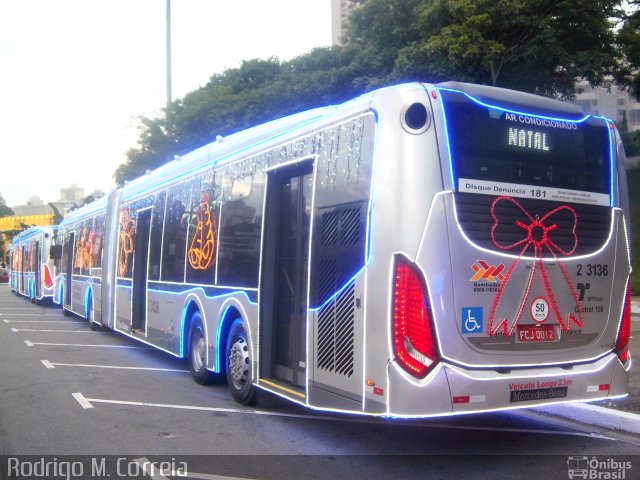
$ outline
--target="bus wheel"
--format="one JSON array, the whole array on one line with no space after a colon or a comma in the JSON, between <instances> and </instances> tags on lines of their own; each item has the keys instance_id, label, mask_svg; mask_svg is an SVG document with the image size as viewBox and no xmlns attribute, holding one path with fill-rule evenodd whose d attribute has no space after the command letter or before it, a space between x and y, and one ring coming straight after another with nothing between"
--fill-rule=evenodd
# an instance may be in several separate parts
<instances>
[{"instance_id":1,"label":"bus wheel","mask_svg":"<svg viewBox=\"0 0 640 480\"><path fill-rule=\"evenodd\" d=\"M231 327L227 343L227 362L226 369L229 389L235 401L244 405L253 405L256 401L256 389L252 381L250 352L247 335L241 319L236 319Z\"/></svg>"},{"instance_id":2,"label":"bus wheel","mask_svg":"<svg viewBox=\"0 0 640 480\"><path fill-rule=\"evenodd\" d=\"M203 327L202 318L200 312L196 311L192 316L191 325L189 349L190 367L191 374L195 382L204 385L210 383L214 380L214 375L207 368L207 345Z\"/></svg>"}]
</instances>

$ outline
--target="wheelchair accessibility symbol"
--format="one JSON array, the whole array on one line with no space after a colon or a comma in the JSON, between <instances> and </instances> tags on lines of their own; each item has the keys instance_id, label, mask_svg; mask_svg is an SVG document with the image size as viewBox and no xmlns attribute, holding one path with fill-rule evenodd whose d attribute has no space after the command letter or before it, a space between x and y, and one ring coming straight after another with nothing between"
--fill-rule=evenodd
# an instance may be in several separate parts
<instances>
[{"instance_id":1,"label":"wheelchair accessibility symbol","mask_svg":"<svg viewBox=\"0 0 640 480\"><path fill-rule=\"evenodd\" d=\"M461 316L462 322L462 333L465 334L478 333L482 333L483 329L483 307L463 307Z\"/></svg>"}]
</instances>

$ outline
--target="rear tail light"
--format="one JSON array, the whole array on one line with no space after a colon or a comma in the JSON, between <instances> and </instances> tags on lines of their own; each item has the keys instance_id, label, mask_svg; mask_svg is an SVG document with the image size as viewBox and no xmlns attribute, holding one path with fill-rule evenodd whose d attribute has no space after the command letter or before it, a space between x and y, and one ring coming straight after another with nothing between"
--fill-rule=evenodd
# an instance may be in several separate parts
<instances>
[{"instance_id":1,"label":"rear tail light","mask_svg":"<svg viewBox=\"0 0 640 480\"><path fill-rule=\"evenodd\" d=\"M428 295L422 275L404 258L398 257L395 265L393 297L393 346L395 358L401 367L417 378L423 378L437 363L437 356L430 312Z\"/></svg>"},{"instance_id":2,"label":"rear tail light","mask_svg":"<svg viewBox=\"0 0 640 480\"><path fill-rule=\"evenodd\" d=\"M616 352L620 360L623 364L627 362L629 355L629 349L628 351L630 336L631 310L631 282L629 279L627 286L624 305L620 327L616 344Z\"/></svg>"},{"instance_id":3,"label":"rear tail light","mask_svg":"<svg viewBox=\"0 0 640 480\"><path fill-rule=\"evenodd\" d=\"M42 267L42 280L43 286L47 289L52 288L53 286L53 282L52 275L48 266L49 265L43 264Z\"/></svg>"}]
</instances>

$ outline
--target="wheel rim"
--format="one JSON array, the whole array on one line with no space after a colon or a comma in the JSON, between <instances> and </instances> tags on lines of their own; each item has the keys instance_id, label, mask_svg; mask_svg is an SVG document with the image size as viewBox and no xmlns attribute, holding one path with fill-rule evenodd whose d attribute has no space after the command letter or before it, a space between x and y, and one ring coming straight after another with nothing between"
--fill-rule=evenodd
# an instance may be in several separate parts
<instances>
[{"instance_id":1,"label":"wheel rim","mask_svg":"<svg viewBox=\"0 0 640 480\"><path fill-rule=\"evenodd\" d=\"M194 332L194 338L192 344L192 361L193 367L195 371L200 371L203 367L205 363L206 350L206 346L204 338L201 331L197 328Z\"/></svg>"},{"instance_id":2,"label":"wheel rim","mask_svg":"<svg viewBox=\"0 0 640 480\"><path fill-rule=\"evenodd\" d=\"M249 372L250 360L248 348L246 340L242 337L238 337L230 349L229 354L229 370L233 386L238 390L242 390L249 384Z\"/></svg>"}]
</instances>

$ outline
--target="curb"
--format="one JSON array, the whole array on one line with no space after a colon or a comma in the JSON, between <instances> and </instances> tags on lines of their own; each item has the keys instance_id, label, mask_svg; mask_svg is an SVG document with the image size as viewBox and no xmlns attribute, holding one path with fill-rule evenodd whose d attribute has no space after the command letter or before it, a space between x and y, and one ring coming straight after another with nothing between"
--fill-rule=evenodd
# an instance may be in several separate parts
<instances>
[{"instance_id":1,"label":"curb","mask_svg":"<svg viewBox=\"0 0 640 480\"><path fill-rule=\"evenodd\" d=\"M590 404L580 403L572 403L570 404L560 404L531 408L533 410L544 414L568 418L582 423L620 431L632 434L640 435L640 415Z\"/></svg>"}]
</instances>

